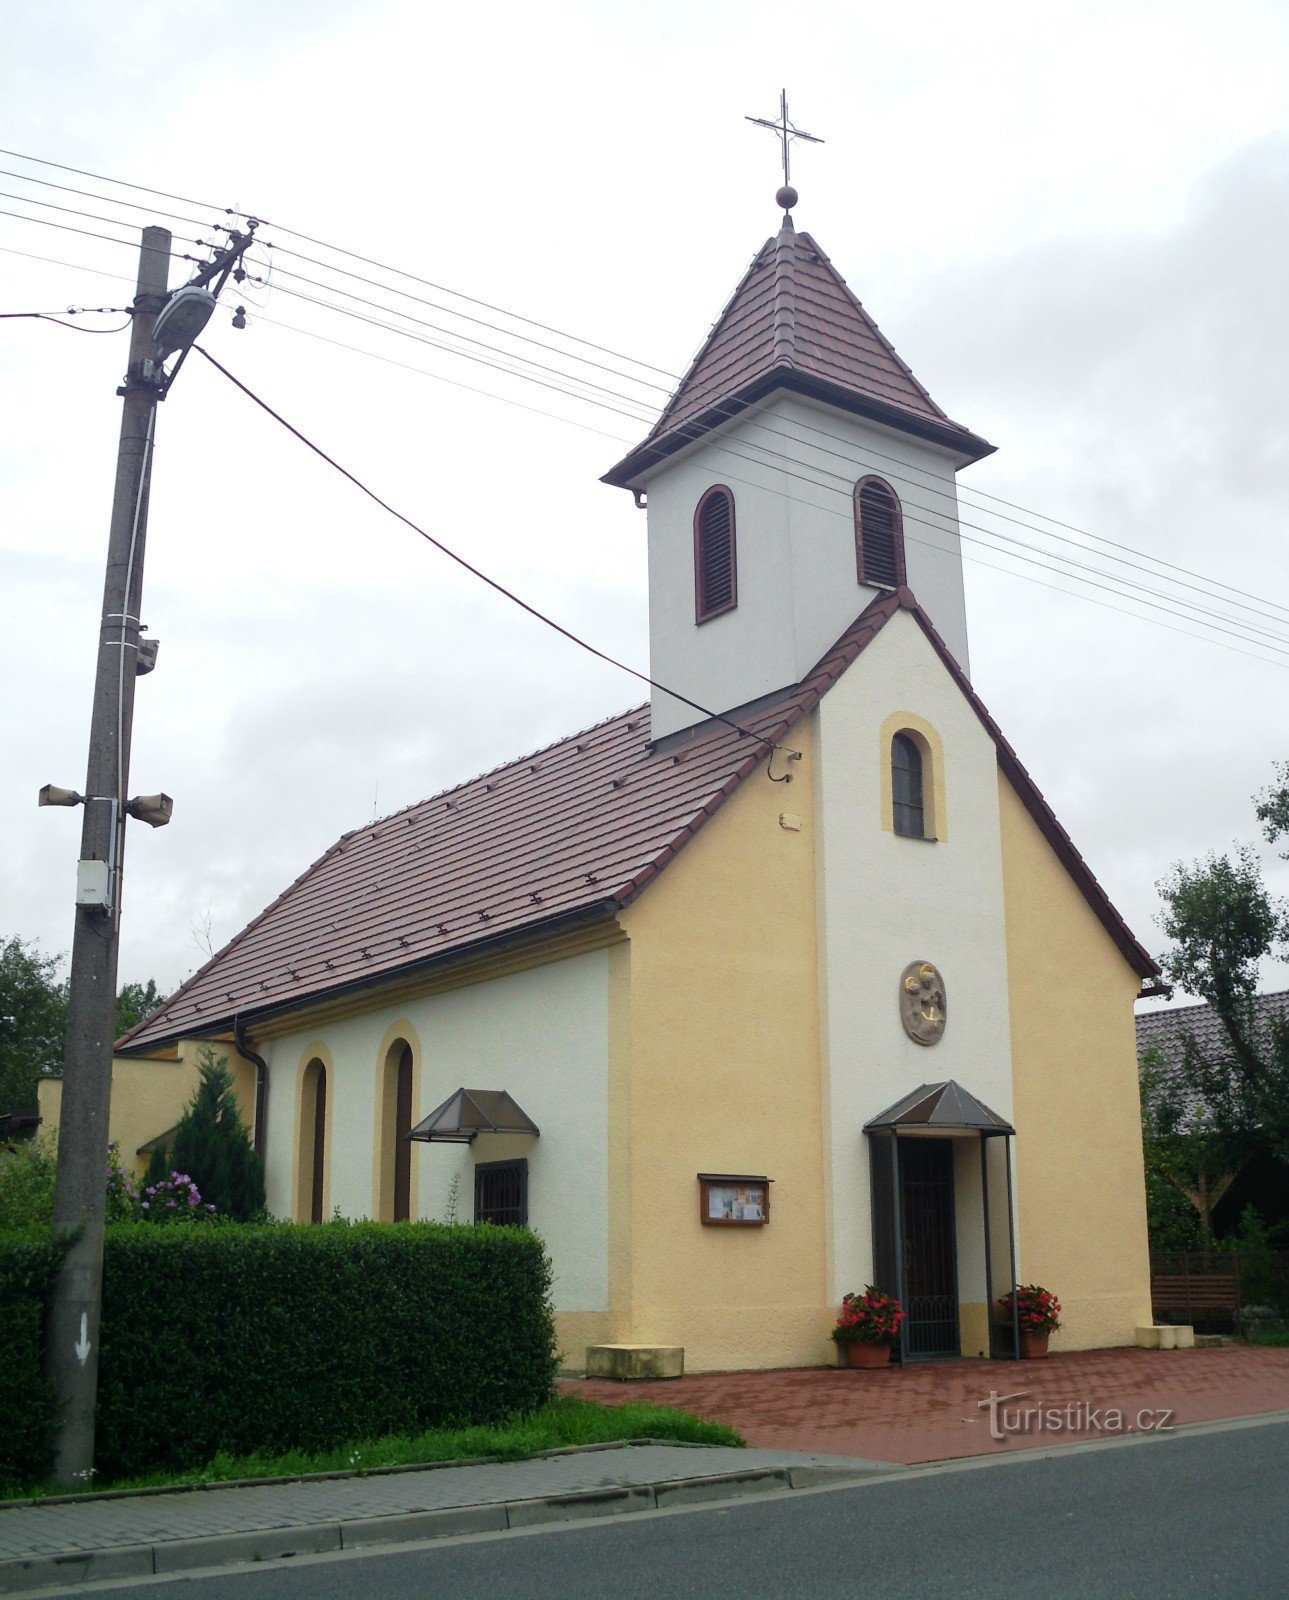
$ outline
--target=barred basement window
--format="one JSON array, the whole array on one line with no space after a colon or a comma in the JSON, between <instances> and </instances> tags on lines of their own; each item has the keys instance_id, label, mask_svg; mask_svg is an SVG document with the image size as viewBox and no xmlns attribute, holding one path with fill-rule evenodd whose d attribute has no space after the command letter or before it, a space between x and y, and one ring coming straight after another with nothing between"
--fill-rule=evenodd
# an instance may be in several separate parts
<instances>
[{"instance_id":1,"label":"barred basement window","mask_svg":"<svg viewBox=\"0 0 1289 1600\"><path fill-rule=\"evenodd\" d=\"M858 582L885 588L896 588L906 581L901 509L897 497L884 480L867 476L856 484L854 492L854 512Z\"/></svg>"},{"instance_id":2,"label":"barred basement window","mask_svg":"<svg viewBox=\"0 0 1289 1600\"><path fill-rule=\"evenodd\" d=\"M925 838L924 774L922 753L909 734L898 733L893 737L891 751L893 817L894 833L908 837Z\"/></svg>"},{"instance_id":3,"label":"barred basement window","mask_svg":"<svg viewBox=\"0 0 1289 1600\"><path fill-rule=\"evenodd\" d=\"M486 1222L501 1225L527 1226L528 1218L527 1202L528 1164L526 1159L511 1161L480 1163L475 1167L475 1223Z\"/></svg>"},{"instance_id":4,"label":"barred basement window","mask_svg":"<svg viewBox=\"0 0 1289 1600\"><path fill-rule=\"evenodd\" d=\"M699 502L694 523L696 621L700 623L737 606L737 580L734 505L732 493L722 485L709 490Z\"/></svg>"}]
</instances>

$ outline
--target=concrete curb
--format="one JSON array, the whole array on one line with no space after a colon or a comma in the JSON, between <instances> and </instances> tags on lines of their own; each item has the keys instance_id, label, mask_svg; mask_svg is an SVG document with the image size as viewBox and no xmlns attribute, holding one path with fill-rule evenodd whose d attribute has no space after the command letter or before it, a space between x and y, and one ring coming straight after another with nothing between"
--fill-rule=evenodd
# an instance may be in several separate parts
<instances>
[{"instance_id":1,"label":"concrete curb","mask_svg":"<svg viewBox=\"0 0 1289 1600\"><path fill-rule=\"evenodd\" d=\"M30 1593L45 1588L119 1578L144 1578L233 1564L481 1533L733 1499L753 1494L837 1485L911 1470L894 1464L857 1461L851 1466L764 1467L716 1475L576 1491L559 1495L355 1519L118 1546L59 1555L0 1560L0 1594Z\"/></svg>"}]
</instances>

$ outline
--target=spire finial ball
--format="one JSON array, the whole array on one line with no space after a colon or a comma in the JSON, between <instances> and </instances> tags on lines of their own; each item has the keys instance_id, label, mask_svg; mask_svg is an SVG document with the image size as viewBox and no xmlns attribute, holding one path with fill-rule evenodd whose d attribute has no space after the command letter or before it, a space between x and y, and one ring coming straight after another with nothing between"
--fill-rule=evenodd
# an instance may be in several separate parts
<instances>
[{"instance_id":1,"label":"spire finial ball","mask_svg":"<svg viewBox=\"0 0 1289 1600\"><path fill-rule=\"evenodd\" d=\"M797 190L788 183L778 189L775 197L777 204L786 211L790 210L798 201L799 197Z\"/></svg>"}]
</instances>

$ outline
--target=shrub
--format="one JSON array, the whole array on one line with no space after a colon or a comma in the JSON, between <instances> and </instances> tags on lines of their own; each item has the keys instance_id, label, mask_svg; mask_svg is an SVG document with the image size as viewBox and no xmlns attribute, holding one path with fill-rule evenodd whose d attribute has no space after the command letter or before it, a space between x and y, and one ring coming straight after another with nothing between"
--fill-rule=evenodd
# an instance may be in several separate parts
<instances>
[{"instance_id":1,"label":"shrub","mask_svg":"<svg viewBox=\"0 0 1289 1600\"><path fill-rule=\"evenodd\" d=\"M0 1488L11 1488L48 1474L52 1461L52 1398L42 1370L42 1329L45 1308L62 1254L48 1238L32 1233L0 1233Z\"/></svg>"},{"instance_id":2,"label":"shrub","mask_svg":"<svg viewBox=\"0 0 1289 1600\"><path fill-rule=\"evenodd\" d=\"M239 1221L255 1221L263 1217L265 1203L264 1168L240 1116L226 1057L217 1058L208 1046L199 1055L200 1081L192 1101L178 1124L169 1157L169 1169L191 1176L205 1201L213 1203L219 1215Z\"/></svg>"},{"instance_id":3,"label":"shrub","mask_svg":"<svg viewBox=\"0 0 1289 1600\"><path fill-rule=\"evenodd\" d=\"M27 1140L9 1147L0 1145L0 1229L48 1229L51 1223L56 1163L55 1143L51 1137Z\"/></svg>"},{"instance_id":4,"label":"shrub","mask_svg":"<svg viewBox=\"0 0 1289 1600\"><path fill-rule=\"evenodd\" d=\"M549 1301L550 1265L540 1240L527 1230L493 1227L359 1224L159 1228L138 1224L108 1230L100 1356L97 1467L105 1478L202 1465L220 1451L238 1454L323 1449L352 1440L441 1426L498 1422L546 1402L556 1368Z\"/></svg>"}]
</instances>

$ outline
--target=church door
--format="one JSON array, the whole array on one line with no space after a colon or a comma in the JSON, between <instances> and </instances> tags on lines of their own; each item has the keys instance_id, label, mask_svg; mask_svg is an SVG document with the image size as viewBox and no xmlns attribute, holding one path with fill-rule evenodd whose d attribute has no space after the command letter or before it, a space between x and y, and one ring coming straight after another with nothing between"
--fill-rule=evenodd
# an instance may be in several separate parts
<instances>
[{"instance_id":1,"label":"church door","mask_svg":"<svg viewBox=\"0 0 1289 1600\"><path fill-rule=\"evenodd\" d=\"M910 1358L956 1355L960 1354L953 1186L953 1145L950 1139L916 1137L899 1140L899 1159L907 1346Z\"/></svg>"}]
</instances>

